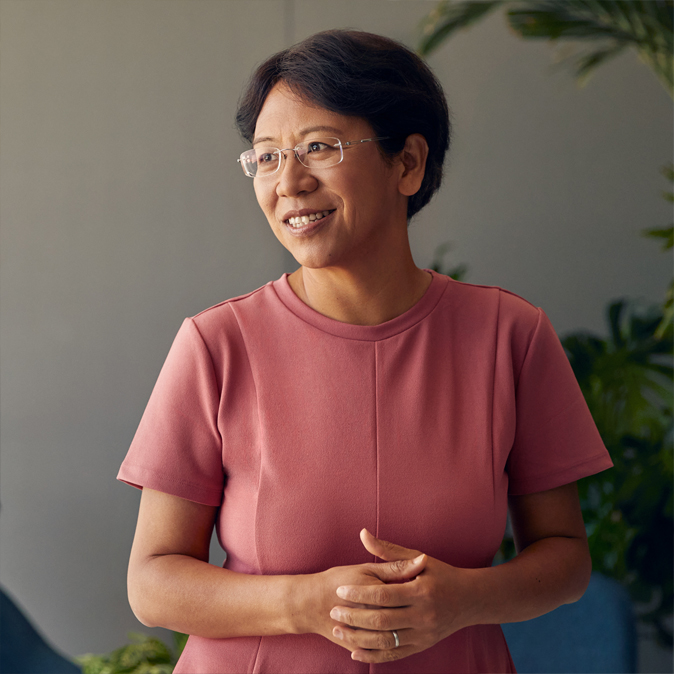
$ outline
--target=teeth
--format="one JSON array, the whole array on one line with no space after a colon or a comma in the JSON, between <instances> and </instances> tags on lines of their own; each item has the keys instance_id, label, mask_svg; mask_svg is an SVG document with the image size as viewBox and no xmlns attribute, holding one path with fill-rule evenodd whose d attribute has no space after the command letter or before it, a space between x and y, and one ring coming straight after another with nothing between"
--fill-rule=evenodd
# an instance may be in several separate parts
<instances>
[{"instance_id":1,"label":"teeth","mask_svg":"<svg viewBox=\"0 0 674 674\"><path fill-rule=\"evenodd\" d=\"M302 226L321 219L329 215L330 211L326 210L327 211L318 212L303 216L291 217L287 222L292 226L298 228Z\"/></svg>"}]
</instances>

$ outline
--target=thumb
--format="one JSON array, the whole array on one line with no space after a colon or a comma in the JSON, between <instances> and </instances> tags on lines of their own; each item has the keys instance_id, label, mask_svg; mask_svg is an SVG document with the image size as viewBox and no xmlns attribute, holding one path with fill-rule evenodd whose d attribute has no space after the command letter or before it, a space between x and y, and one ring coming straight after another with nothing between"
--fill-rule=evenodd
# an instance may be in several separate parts
<instances>
[{"instance_id":1,"label":"thumb","mask_svg":"<svg viewBox=\"0 0 674 674\"><path fill-rule=\"evenodd\" d=\"M413 559L421 554L420 551L407 548L395 544L375 537L365 528L360 531L361 541L368 552L386 561L405 560Z\"/></svg>"},{"instance_id":2,"label":"thumb","mask_svg":"<svg viewBox=\"0 0 674 674\"><path fill-rule=\"evenodd\" d=\"M421 573L426 566L428 559L428 555L422 554L412 559L391 561L372 565L373 570L376 576L385 583L396 582L402 582L413 579Z\"/></svg>"}]
</instances>

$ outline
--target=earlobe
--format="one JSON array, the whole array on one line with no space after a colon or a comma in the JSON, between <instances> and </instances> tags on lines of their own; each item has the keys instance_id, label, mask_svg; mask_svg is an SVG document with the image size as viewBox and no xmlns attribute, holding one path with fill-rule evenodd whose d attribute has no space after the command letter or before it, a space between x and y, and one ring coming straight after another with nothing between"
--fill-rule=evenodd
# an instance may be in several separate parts
<instances>
[{"instance_id":1,"label":"earlobe","mask_svg":"<svg viewBox=\"0 0 674 674\"><path fill-rule=\"evenodd\" d=\"M426 139L420 134L413 134L407 137L404 147L401 153L401 160L402 170L399 183L399 192L405 196L411 196L419 190L425 174L425 167L428 154L428 145Z\"/></svg>"}]
</instances>

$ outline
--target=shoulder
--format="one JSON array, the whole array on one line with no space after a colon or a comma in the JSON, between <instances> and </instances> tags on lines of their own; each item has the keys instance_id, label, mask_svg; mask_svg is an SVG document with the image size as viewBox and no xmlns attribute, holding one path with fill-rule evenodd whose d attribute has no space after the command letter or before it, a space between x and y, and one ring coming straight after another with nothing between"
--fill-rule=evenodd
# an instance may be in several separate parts
<instances>
[{"instance_id":1,"label":"shoulder","mask_svg":"<svg viewBox=\"0 0 674 674\"><path fill-rule=\"evenodd\" d=\"M279 303L271 281L270 282L248 293L225 300L202 311L191 317L187 318L185 322L191 324L207 344L213 340L222 341L228 337L239 336L241 332L241 322L260 321L266 321L270 316L269 306Z\"/></svg>"},{"instance_id":2,"label":"shoulder","mask_svg":"<svg viewBox=\"0 0 674 674\"><path fill-rule=\"evenodd\" d=\"M526 332L533 332L540 321L543 310L521 296L500 286L473 284L454 280L450 278L447 296L454 307L468 307L485 318L489 317L498 323L499 327L505 329L517 327Z\"/></svg>"}]
</instances>

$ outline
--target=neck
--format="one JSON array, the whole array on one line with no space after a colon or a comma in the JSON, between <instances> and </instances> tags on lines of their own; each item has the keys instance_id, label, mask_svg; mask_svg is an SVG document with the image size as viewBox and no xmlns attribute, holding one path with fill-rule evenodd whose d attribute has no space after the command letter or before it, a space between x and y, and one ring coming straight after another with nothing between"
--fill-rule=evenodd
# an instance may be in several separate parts
<instances>
[{"instance_id":1,"label":"neck","mask_svg":"<svg viewBox=\"0 0 674 674\"><path fill-rule=\"evenodd\" d=\"M407 249L401 259L384 261L374 265L372 260L348 268L334 267L314 269L302 267L288 277L291 288L304 303L325 316L343 322L358 325L377 325L397 317L415 305L426 291L432 280L431 275L415 266L411 252Z\"/></svg>"}]
</instances>

